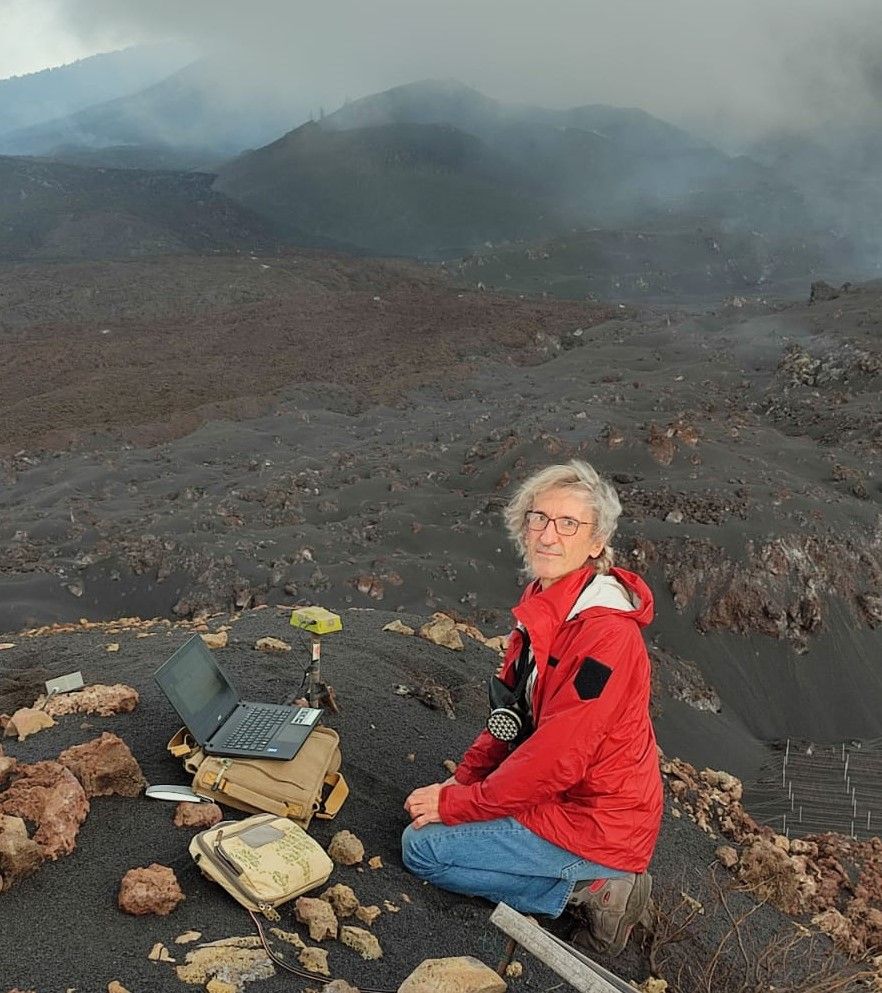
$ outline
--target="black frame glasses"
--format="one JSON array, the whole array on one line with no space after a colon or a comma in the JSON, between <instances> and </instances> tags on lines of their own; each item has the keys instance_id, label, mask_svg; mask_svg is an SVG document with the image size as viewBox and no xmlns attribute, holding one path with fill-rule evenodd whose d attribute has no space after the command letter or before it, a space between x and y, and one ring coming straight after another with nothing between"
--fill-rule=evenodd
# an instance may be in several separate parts
<instances>
[{"instance_id":1,"label":"black frame glasses","mask_svg":"<svg viewBox=\"0 0 882 993\"><path fill-rule=\"evenodd\" d=\"M593 526L593 522L583 521L567 516L553 518L540 511L532 511L525 512L525 525L527 529L538 532L544 531L549 522L553 522L556 533L560 536L568 537L576 534L581 525Z\"/></svg>"}]
</instances>

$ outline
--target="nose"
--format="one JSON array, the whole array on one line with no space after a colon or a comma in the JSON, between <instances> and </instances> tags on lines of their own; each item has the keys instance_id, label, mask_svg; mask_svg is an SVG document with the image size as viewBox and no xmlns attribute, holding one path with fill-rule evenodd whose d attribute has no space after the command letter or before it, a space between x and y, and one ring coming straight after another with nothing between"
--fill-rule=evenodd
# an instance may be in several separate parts
<instances>
[{"instance_id":1,"label":"nose","mask_svg":"<svg viewBox=\"0 0 882 993\"><path fill-rule=\"evenodd\" d=\"M547 522L545 528L538 534L541 540L546 543L551 543L557 540L557 533L556 526L553 520L549 519Z\"/></svg>"}]
</instances>

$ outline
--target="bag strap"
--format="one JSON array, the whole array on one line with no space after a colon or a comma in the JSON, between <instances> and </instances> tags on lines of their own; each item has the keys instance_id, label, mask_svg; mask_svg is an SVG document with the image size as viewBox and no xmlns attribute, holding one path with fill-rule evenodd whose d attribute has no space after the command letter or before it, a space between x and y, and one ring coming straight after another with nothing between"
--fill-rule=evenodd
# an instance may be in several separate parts
<instances>
[{"instance_id":1,"label":"bag strap","mask_svg":"<svg viewBox=\"0 0 882 993\"><path fill-rule=\"evenodd\" d=\"M315 816L320 819L332 819L336 816L349 794L349 787L341 773L335 772L327 774L324 778L324 784L332 787L330 793L321 802Z\"/></svg>"},{"instance_id":2,"label":"bag strap","mask_svg":"<svg viewBox=\"0 0 882 993\"><path fill-rule=\"evenodd\" d=\"M219 775L216 781L216 788L232 798L238 800L259 810L269 812L281 817L301 818L304 814L304 805L297 803L285 803L273 800L262 793L258 793L238 784L225 780Z\"/></svg>"}]
</instances>

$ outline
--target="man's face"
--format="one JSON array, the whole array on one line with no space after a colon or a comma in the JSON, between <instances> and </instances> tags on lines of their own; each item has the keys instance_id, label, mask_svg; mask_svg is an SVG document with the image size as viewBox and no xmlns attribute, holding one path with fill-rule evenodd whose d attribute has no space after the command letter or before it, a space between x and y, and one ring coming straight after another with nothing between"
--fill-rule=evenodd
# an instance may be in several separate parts
<instances>
[{"instance_id":1,"label":"man's face","mask_svg":"<svg viewBox=\"0 0 882 993\"><path fill-rule=\"evenodd\" d=\"M544 589L571 572L583 567L589 559L602 553L604 545L594 534L594 513L589 509L586 498L567 489L553 488L536 495L531 510L545 515L549 520L543 530L533 530L525 524L525 540L528 564L533 575L540 580ZM563 518L579 523L575 534L567 536L559 534L552 518L557 519L557 526L566 527Z\"/></svg>"}]
</instances>

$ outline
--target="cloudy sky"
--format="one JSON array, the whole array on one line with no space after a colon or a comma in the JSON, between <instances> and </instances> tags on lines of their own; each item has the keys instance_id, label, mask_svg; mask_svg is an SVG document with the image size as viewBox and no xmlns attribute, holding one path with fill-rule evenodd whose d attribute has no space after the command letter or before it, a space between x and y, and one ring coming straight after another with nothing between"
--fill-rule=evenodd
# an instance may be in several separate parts
<instances>
[{"instance_id":1,"label":"cloudy sky","mask_svg":"<svg viewBox=\"0 0 882 993\"><path fill-rule=\"evenodd\" d=\"M640 107L678 123L705 128L716 137L748 135L783 124L801 127L831 118L877 112L882 94L882 31L878 0L639 0L330 0L308 0L0 0L0 79L140 42L184 37L207 49L228 45L241 56L236 73L264 73L270 64L287 85L298 83L328 106L397 84L431 76L457 78L499 98L561 107L596 102Z\"/></svg>"}]
</instances>

